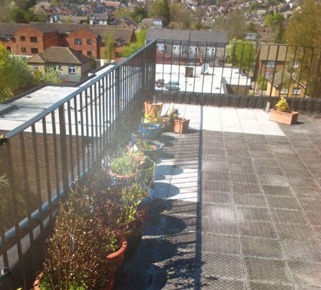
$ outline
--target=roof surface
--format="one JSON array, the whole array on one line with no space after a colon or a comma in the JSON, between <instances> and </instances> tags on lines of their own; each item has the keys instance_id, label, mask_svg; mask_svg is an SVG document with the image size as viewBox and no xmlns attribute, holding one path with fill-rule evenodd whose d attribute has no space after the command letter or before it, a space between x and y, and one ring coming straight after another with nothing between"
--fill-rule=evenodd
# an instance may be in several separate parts
<instances>
[{"instance_id":1,"label":"roof surface","mask_svg":"<svg viewBox=\"0 0 321 290\"><path fill-rule=\"evenodd\" d=\"M289 48L288 46L283 46L267 44L262 44L260 48L259 59L262 60L271 60L275 61L276 60L280 61L284 61L289 58L290 53Z\"/></svg>"},{"instance_id":2,"label":"roof surface","mask_svg":"<svg viewBox=\"0 0 321 290\"><path fill-rule=\"evenodd\" d=\"M28 60L28 63L50 63L71 64L82 64L90 60L88 57L83 55L79 52L71 48L65 47L61 47L53 46L48 48L43 52L33 57Z\"/></svg>"},{"instance_id":3,"label":"roof surface","mask_svg":"<svg viewBox=\"0 0 321 290\"><path fill-rule=\"evenodd\" d=\"M179 41L202 42L223 43L227 43L227 32L222 32L200 31L185 30L173 29L153 28L149 28L147 32L146 41L160 40Z\"/></svg>"}]
</instances>

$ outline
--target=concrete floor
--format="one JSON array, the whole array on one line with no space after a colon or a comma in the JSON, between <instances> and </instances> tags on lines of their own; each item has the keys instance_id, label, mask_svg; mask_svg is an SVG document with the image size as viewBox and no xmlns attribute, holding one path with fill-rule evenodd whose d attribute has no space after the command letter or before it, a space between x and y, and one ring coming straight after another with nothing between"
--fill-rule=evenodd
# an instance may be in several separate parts
<instances>
[{"instance_id":1,"label":"concrete floor","mask_svg":"<svg viewBox=\"0 0 321 290\"><path fill-rule=\"evenodd\" d=\"M188 133L181 135L165 132L160 138L166 146L157 167L153 202L149 218L146 223L144 235L136 255L124 265L117 280L115 289L256 289L321 289L321 121L320 116L313 116L306 114L299 114L299 123L291 126L278 124L268 120L270 115L262 110L207 107L188 105L178 105L180 114L191 119Z\"/></svg>"}]
</instances>

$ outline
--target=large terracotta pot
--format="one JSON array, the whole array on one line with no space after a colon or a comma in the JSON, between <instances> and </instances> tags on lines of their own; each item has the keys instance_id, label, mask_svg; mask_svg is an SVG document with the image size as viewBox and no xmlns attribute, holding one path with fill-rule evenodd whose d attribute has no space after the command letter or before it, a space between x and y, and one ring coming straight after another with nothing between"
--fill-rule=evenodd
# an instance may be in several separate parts
<instances>
[{"instance_id":1,"label":"large terracotta pot","mask_svg":"<svg viewBox=\"0 0 321 290\"><path fill-rule=\"evenodd\" d=\"M276 122L290 125L294 124L298 121L297 120L299 113L295 111L287 112L281 111L278 109L274 108L270 110L270 120L272 121L276 121Z\"/></svg>"}]
</instances>

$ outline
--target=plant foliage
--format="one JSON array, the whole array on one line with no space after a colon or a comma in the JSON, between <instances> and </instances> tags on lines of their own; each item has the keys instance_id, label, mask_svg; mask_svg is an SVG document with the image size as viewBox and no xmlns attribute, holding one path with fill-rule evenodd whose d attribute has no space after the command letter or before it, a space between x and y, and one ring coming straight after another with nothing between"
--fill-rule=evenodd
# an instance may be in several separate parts
<instances>
[{"instance_id":1,"label":"plant foliage","mask_svg":"<svg viewBox=\"0 0 321 290\"><path fill-rule=\"evenodd\" d=\"M290 108L287 101L284 97L280 97L282 98L279 100L275 106L277 108L281 111L284 112L290 111Z\"/></svg>"}]
</instances>

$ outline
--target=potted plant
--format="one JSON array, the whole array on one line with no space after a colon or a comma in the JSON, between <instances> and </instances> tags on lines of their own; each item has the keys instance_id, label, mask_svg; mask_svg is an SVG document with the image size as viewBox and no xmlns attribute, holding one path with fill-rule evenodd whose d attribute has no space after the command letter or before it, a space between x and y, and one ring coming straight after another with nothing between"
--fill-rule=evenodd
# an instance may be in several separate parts
<instances>
[{"instance_id":1,"label":"potted plant","mask_svg":"<svg viewBox=\"0 0 321 290\"><path fill-rule=\"evenodd\" d=\"M163 126L162 123L141 123L138 128L138 132L139 134L144 136L144 139L155 139L161 134L163 130Z\"/></svg>"},{"instance_id":2,"label":"potted plant","mask_svg":"<svg viewBox=\"0 0 321 290\"><path fill-rule=\"evenodd\" d=\"M162 121L166 131L174 132L174 119L178 117L178 110L174 107L174 103L172 102L169 109L168 109L164 115L162 115Z\"/></svg>"},{"instance_id":3,"label":"potted plant","mask_svg":"<svg viewBox=\"0 0 321 290\"><path fill-rule=\"evenodd\" d=\"M123 151L114 158L111 161L109 165L109 174L112 178L115 185L126 185L137 179L138 169L139 164L143 162L144 154L140 152Z\"/></svg>"},{"instance_id":4,"label":"potted plant","mask_svg":"<svg viewBox=\"0 0 321 290\"><path fill-rule=\"evenodd\" d=\"M163 103L159 102L158 103L149 101L145 101L144 106L145 104L145 109L144 113L145 123L159 123L161 120L161 114L163 106Z\"/></svg>"},{"instance_id":5,"label":"potted plant","mask_svg":"<svg viewBox=\"0 0 321 290\"><path fill-rule=\"evenodd\" d=\"M150 158L140 151L133 152L129 151L125 151L115 158L111 160L109 167L109 174L112 179L113 186L126 186L130 185L134 182L139 182L147 186L153 185L156 166L156 163Z\"/></svg>"},{"instance_id":6,"label":"potted plant","mask_svg":"<svg viewBox=\"0 0 321 290\"><path fill-rule=\"evenodd\" d=\"M92 202L88 195L83 194L83 192L77 190L70 193L69 198L60 204L55 223L53 233L47 242L47 251L44 266L34 285L34 289L60 289L64 290L79 289L111 289L114 281L114 276L123 263L127 243L122 234L105 226L98 218L95 211L92 210Z\"/></svg>"},{"instance_id":7,"label":"potted plant","mask_svg":"<svg viewBox=\"0 0 321 290\"><path fill-rule=\"evenodd\" d=\"M135 152L140 151L144 153L144 155L148 156L155 162L157 162L163 151L164 145L164 144L158 141L154 140L147 140L140 138L136 137L135 141L131 141L128 146L130 151Z\"/></svg>"},{"instance_id":8,"label":"potted plant","mask_svg":"<svg viewBox=\"0 0 321 290\"><path fill-rule=\"evenodd\" d=\"M144 157L143 161L139 164L138 169L138 182L146 187L152 187L154 183L155 179L156 163L148 156L144 156Z\"/></svg>"},{"instance_id":9,"label":"potted plant","mask_svg":"<svg viewBox=\"0 0 321 290\"><path fill-rule=\"evenodd\" d=\"M148 190L137 183L135 183L130 186L122 187L103 188L99 190L92 189L90 193L92 196L94 207L100 219L106 227L121 231L124 235L128 243L125 255L125 260L130 259L136 251L143 234L143 223L146 217L148 209L148 204L147 199L150 200Z\"/></svg>"},{"instance_id":10,"label":"potted plant","mask_svg":"<svg viewBox=\"0 0 321 290\"><path fill-rule=\"evenodd\" d=\"M275 108L270 109L270 119L271 121L275 121L277 122L291 125L292 124L296 124L299 113L291 110L287 101L284 97L281 97L279 101L276 103Z\"/></svg>"}]
</instances>

